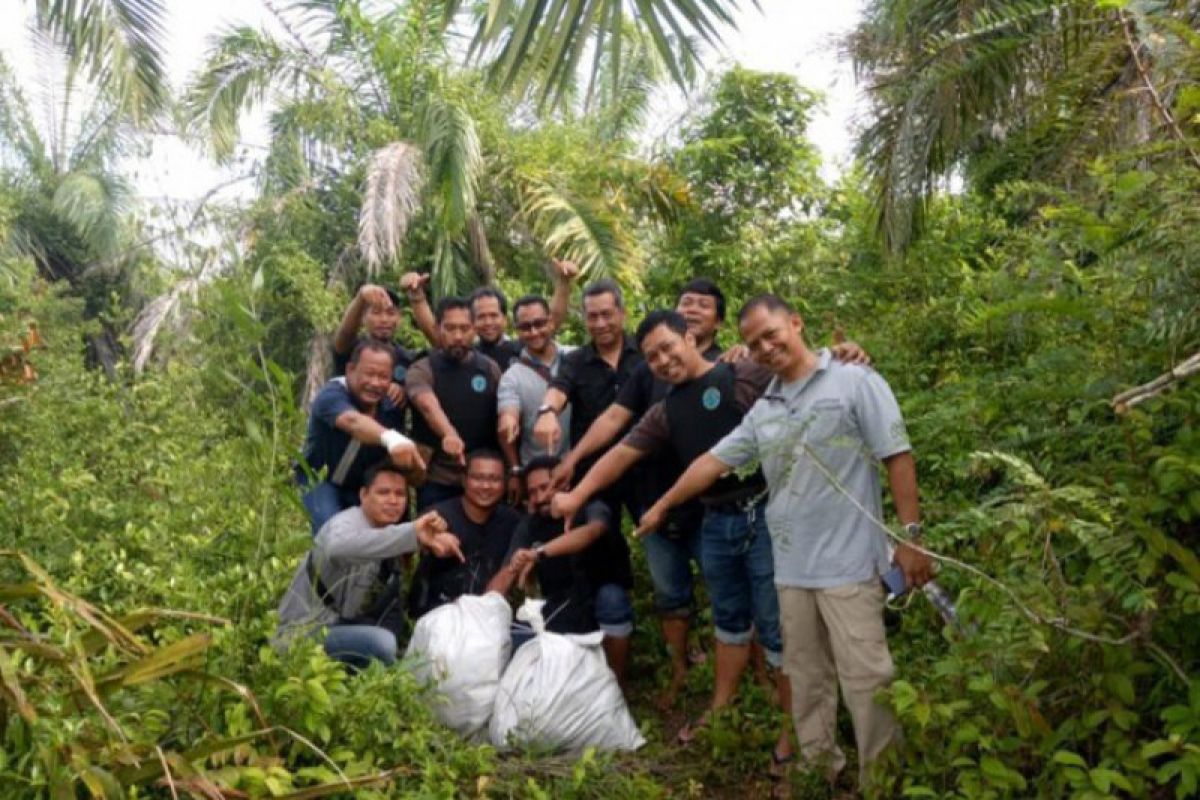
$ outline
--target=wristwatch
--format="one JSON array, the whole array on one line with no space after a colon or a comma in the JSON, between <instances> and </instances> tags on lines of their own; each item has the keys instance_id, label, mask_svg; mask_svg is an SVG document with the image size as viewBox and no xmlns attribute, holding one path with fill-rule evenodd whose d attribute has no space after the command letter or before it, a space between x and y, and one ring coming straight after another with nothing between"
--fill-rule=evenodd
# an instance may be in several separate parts
<instances>
[{"instance_id":1,"label":"wristwatch","mask_svg":"<svg viewBox=\"0 0 1200 800\"><path fill-rule=\"evenodd\" d=\"M537 416L547 413L553 413L557 414L557 411L551 405L547 404L542 404L537 410Z\"/></svg>"},{"instance_id":2,"label":"wristwatch","mask_svg":"<svg viewBox=\"0 0 1200 800\"><path fill-rule=\"evenodd\" d=\"M922 523L918 522L912 522L904 525L903 529L906 535L910 539L915 539L920 537L923 531Z\"/></svg>"}]
</instances>

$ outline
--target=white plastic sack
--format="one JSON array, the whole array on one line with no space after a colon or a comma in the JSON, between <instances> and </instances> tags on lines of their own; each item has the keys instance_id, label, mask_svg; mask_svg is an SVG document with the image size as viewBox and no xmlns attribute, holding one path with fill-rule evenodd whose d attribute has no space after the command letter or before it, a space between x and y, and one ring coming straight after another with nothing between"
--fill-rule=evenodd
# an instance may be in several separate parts
<instances>
[{"instance_id":1,"label":"white plastic sack","mask_svg":"<svg viewBox=\"0 0 1200 800\"><path fill-rule=\"evenodd\" d=\"M592 746L600 750L635 750L646 743L629 712L615 676L607 665L601 646L603 634L565 635L546 632L541 610L544 600L527 600L517 613L518 619L529 622L537 635L518 649L501 679L489 728L490 739L495 746L531 745L576 753Z\"/></svg>"},{"instance_id":2,"label":"white plastic sack","mask_svg":"<svg viewBox=\"0 0 1200 800\"><path fill-rule=\"evenodd\" d=\"M466 737L483 735L493 707L500 678L511 652L511 626L512 612L506 599L498 593L492 592L481 596L465 595L422 616L417 622L406 653L418 679L436 681L434 714L445 725Z\"/></svg>"}]
</instances>

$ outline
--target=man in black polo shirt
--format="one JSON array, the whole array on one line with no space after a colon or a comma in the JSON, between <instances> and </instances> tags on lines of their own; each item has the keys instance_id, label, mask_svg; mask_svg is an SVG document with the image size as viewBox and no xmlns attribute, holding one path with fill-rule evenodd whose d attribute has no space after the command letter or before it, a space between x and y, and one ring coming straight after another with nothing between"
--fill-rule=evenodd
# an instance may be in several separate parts
<instances>
[{"instance_id":1,"label":"man in black polo shirt","mask_svg":"<svg viewBox=\"0 0 1200 800\"><path fill-rule=\"evenodd\" d=\"M620 535L607 504L595 501L588 504L574 526L568 532L562 520L551 516L551 503L554 493L552 472L559 460L549 454L530 459L523 474L529 513L514 533L505 567L496 574L487 589L506 593L530 570L536 578L546 605L543 611L548 630L559 633L585 633L600 629L605 634L604 645L610 666L620 682L624 681L628 648L619 642L631 635L633 611L624 575L614 574L613 566L603 558L602 540Z\"/></svg>"},{"instance_id":2,"label":"man in black polo shirt","mask_svg":"<svg viewBox=\"0 0 1200 800\"><path fill-rule=\"evenodd\" d=\"M513 532L521 521L520 513L502 504L505 488L505 468L503 457L496 451L481 450L472 452L468 458L464 479L464 491L461 496L441 501L431 508L446 522L446 529L456 537L464 560L452 556L438 557L428 554L423 555L414 575L409 605L411 615L415 620L434 608L453 601L463 594L482 594L504 562L510 548Z\"/></svg>"},{"instance_id":3,"label":"man in black polo shirt","mask_svg":"<svg viewBox=\"0 0 1200 800\"><path fill-rule=\"evenodd\" d=\"M394 340L400 321L400 297L394 291L372 284L364 284L347 307L333 340L334 375L339 376L344 374L351 353L358 342L369 340L377 341L392 347L395 359L392 381L388 389L387 397L396 406L403 406L405 398L404 381L407 368L416 360L413 353ZM360 336L360 328L366 334Z\"/></svg>"},{"instance_id":4,"label":"man in black polo shirt","mask_svg":"<svg viewBox=\"0 0 1200 800\"><path fill-rule=\"evenodd\" d=\"M303 502L310 515L313 535L317 533L327 520L344 509L357 504L364 474L369 465L389 457L399 466L413 470L419 476L424 464L413 442L398 431L403 421L400 409L386 397L393 373L393 350L390 344L368 339L358 344L351 355L343 377L332 379L318 393L311 408L303 451L303 462L296 474L298 483L306 487ZM327 471L323 480L315 480L322 470Z\"/></svg>"},{"instance_id":5,"label":"man in black polo shirt","mask_svg":"<svg viewBox=\"0 0 1200 800\"><path fill-rule=\"evenodd\" d=\"M418 413L414 416L413 438L428 451L429 476L417 494L418 506L422 511L441 500L461 494L465 453L480 449L496 450L497 388L502 373L495 362L471 349L474 331L469 303L461 298L445 298L439 303L436 315L441 346L428 357L413 364L406 377L406 388L411 401Z\"/></svg>"},{"instance_id":6,"label":"man in black polo shirt","mask_svg":"<svg viewBox=\"0 0 1200 800\"><path fill-rule=\"evenodd\" d=\"M772 374L748 360L714 365L701 355L683 317L674 311L653 311L638 328L638 341L657 378L672 385L666 397L651 407L624 440L598 461L571 492L555 496L553 512L570 519L588 498L616 480L645 455L667 449L683 464L688 464L733 430L770 381ZM739 681L749 661L751 640L756 637L766 652L767 662L778 669L782 656L778 599L775 590L770 536L765 523L766 485L760 472L746 477L727 475L700 498L705 510L700 532L701 564L709 592L717 641L714 690L710 709L719 709L733 701ZM775 762L787 761L791 753L789 725L783 724L775 748ZM775 676L782 706L790 709L790 684L781 670ZM681 730L681 741L689 739L696 724Z\"/></svg>"}]
</instances>

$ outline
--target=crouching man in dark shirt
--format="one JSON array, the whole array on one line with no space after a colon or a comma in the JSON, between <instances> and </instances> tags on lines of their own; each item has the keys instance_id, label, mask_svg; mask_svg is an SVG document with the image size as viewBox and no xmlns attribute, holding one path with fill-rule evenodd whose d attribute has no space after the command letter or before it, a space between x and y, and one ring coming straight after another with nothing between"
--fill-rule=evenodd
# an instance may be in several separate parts
<instances>
[{"instance_id":1,"label":"crouching man in dark shirt","mask_svg":"<svg viewBox=\"0 0 1200 800\"><path fill-rule=\"evenodd\" d=\"M558 633L586 633L600 629L605 633L604 644L610 667L623 683L633 616L628 588L613 578L610 561L605 556L607 539L618 535L608 505L600 501L589 502L582 510L576 525L568 530L563 520L551 516L551 502L555 492L552 475L559 462L556 457L547 455L532 458L524 470L524 488L529 512L513 536L505 567L499 571L488 586L488 590L506 594L518 583L523 583L531 575L536 578L546 604L543 610L548 630Z\"/></svg>"},{"instance_id":2,"label":"crouching man in dark shirt","mask_svg":"<svg viewBox=\"0 0 1200 800\"><path fill-rule=\"evenodd\" d=\"M506 488L506 472L502 456L495 450L477 450L467 455L462 495L434 504L430 509L445 521L448 531L458 540L463 558L423 555L416 570L410 596L410 614L414 620L438 606L452 602L463 594L484 594L489 581L501 567L509 550L513 533L522 519L520 513L502 503Z\"/></svg>"},{"instance_id":3,"label":"crouching man in dark shirt","mask_svg":"<svg viewBox=\"0 0 1200 800\"><path fill-rule=\"evenodd\" d=\"M395 632L380 621L389 614L384 602L388 582L385 561L423 548L435 556L463 559L457 539L446 531L446 522L435 513L426 514L412 523L399 524L407 506L407 482L401 469L386 461L367 469L359 495L360 504L337 513L322 526L279 606L280 625L274 641L277 646L285 647L296 638L325 631L324 647L329 656L361 668L374 658L390 665L395 659L397 644Z\"/></svg>"}]
</instances>

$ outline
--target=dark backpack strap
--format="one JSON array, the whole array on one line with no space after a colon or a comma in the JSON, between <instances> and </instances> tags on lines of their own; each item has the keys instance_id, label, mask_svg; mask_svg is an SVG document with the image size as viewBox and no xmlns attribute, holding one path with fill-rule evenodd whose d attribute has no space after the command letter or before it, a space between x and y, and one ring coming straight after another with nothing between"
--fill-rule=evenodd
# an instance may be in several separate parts
<instances>
[{"instance_id":1,"label":"dark backpack strap","mask_svg":"<svg viewBox=\"0 0 1200 800\"><path fill-rule=\"evenodd\" d=\"M549 384L552 380L552 374L550 368L544 364L530 357L523 351L518 358L518 361L531 369Z\"/></svg>"}]
</instances>

